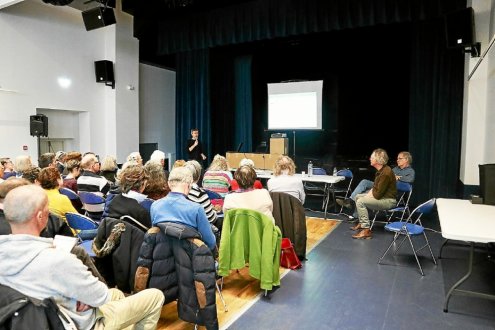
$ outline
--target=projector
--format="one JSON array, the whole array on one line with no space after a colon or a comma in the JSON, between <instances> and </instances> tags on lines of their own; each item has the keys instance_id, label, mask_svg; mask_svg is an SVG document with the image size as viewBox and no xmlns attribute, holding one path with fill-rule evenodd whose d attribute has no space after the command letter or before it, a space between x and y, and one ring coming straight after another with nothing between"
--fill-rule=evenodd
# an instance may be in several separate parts
<instances>
[{"instance_id":1,"label":"projector","mask_svg":"<svg viewBox=\"0 0 495 330\"><path fill-rule=\"evenodd\" d=\"M271 136L271 138L286 138L287 136L287 134L285 133L272 133Z\"/></svg>"}]
</instances>

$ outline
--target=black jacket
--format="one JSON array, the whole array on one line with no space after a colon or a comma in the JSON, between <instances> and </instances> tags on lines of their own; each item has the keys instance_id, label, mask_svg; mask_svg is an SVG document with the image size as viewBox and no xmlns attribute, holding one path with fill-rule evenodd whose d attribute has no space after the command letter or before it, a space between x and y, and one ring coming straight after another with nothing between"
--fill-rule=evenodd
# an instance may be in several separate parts
<instances>
[{"instance_id":1,"label":"black jacket","mask_svg":"<svg viewBox=\"0 0 495 330\"><path fill-rule=\"evenodd\" d=\"M188 226L176 223L165 223L158 224L146 233L138 261L138 270L136 274L135 286L136 292L145 288L157 288L163 291L165 298L165 304L178 299L178 312L179 318L187 322L205 326L209 329L218 329L215 286L216 278L215 262L211 251L200 238L200 234L194 229Z\"/></svg>"}]
</instances>

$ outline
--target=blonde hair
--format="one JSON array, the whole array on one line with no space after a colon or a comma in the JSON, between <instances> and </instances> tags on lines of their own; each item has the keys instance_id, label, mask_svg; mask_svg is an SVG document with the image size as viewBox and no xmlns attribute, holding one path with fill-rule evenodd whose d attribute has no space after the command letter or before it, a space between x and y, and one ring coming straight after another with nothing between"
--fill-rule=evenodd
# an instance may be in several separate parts
<instances>
[{"instance_id":1,"label":"blonde hair","mask_svg":"<svg viewBox=\"0 0 495 330\"><path fill-rule=\"evenodd\" d=\"M14 167L16 171L17 172L22 173L30 168L31 168L32 164L31 157L27 155L20 155L15 158L15 162Z\"/></svg>"},{"instance_id":2,"label":"blonde hair","mask_svg":"<svg viewBox=\"0 0 495 330\"><path fill-rule=\"evenodd\" d=\"M182 159L179 159L175 161L172 167L172 169L180 167L183 167L186 163L186 161Z\"/></svg>"},{"instance_id":3,"label":"blonde hair","mask_svg":"<svg viewBox=\"0 0 495 330\"><path fill-rule=\"evenodd\" d=\"M117 164L116 157L109 155L110 156L106 156L101 165L100 170L101 171L116 171L118 167L117 168Z\"/></svg>"},{"instance_id":4,"label":"blonde hair","mask_svg":"<svg viewBox=\"0 0 495 330\"><path fill-rule=\"evenodd\" d=\"M208 169L208 170L213 171L228 171L229 167L228 163L225 157L221 155L218 154L214 156L213 160L210 165Z\"/></svg>"},{"instance_id":5,"label":"blonde hair","mask_svg":"<svg viewBox=\"0 0 495 330\"><path fill-rule=\"evenodd\" d=\"M386 165L388 162L389 158L387 153L384 149L378 148L372 152L371 157L372 158L376 160L378 164L382 165Z\"/></svg>"},{"instance_id":6,"label":"blonde hair","mask_svg":"<svg viewBox=\"0 0 495 330\"><path fill-rule=\"evenodd\" d=\"M291 158L287 156L283 155L279 156L274 165L274 175L277 176L281 175L284 171L288 171L289 176L290 175L294 175L295 173L296 167L294 162Z\"/></svg>"}]
</instances>

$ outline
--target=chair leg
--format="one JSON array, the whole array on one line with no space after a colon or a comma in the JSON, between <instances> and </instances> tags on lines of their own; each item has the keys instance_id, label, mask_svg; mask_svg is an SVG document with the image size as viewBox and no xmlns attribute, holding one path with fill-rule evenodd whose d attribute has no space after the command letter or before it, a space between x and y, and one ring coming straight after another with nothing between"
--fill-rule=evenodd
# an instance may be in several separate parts
<instances>
[{"instance_id":1,"label":"chair leg","mask_svg":"<svg viewBox=\"0 0 495 330\"><path fill-rule=\"evenodd\" d=\"M431 247L427 238L426 234L423 232L424 237L430 253L432 257L433 261L434 264L437 265L437 263L433 253Z\"/></svg>"},{"instance_id":2,"label":"chair leg","mask_svg":"<svg viewBox=\"0 0 495 330\"><path fill-rule=\"evenodd\" d=\"M398 254L397 253L402 246L405 241L407 237L407 234L405 233L401 233L405 236L404 237L400 242L397 248L395 249L394 254Z\"/></svg>"},{"instance_id":3,"label":"chair leg","mask_svg":"<svg viewBox=\"0 0 495 330\"><path fill-rule=\"evenodd\" d=\"M219 286L217 282L215 282L215 285L217 290L219 294L220 299L224 307L224 311L227 312L228 312L228 309L223 296L222 291L221 291ZM223 277L222 279L222 287L223 285Z\"/></svg>"},{"instance_id":4,"label":"chair leg","mask_svg":"<svg viewBox=\"0 0 495 330\"><path fill-rule=\"evenodd\" d=\"M411 238L409 234L406 235L408 239L412 249L417 263L420 270L421 275L424 276L424 272L423 271L419 260L414 246Z\"/></svg>"},{"instance_id":5,"label":"chair leg","mask_svg":"<svg viewBox=\"0 0 495 330\"><path fill-rule=\"evenodd\" d=\"M397 237L397 233L395 233L394 238L384 253L380 258L378 262L379 265L380 263L385 256L388 252L394 243L395 243L398 236Z\"/></svg>"}]
</instances>

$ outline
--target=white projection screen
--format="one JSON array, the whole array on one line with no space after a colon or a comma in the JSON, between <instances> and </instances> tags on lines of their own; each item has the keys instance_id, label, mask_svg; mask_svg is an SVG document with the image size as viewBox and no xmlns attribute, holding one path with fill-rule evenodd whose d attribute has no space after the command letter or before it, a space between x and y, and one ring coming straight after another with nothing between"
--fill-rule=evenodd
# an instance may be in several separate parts
<instances>
[{"instance_id":1,"label":"white projection screen","mask_svg":"<svg viewBox=\"0 0 495 330\"><path fill-rule=\"evenodd\" d=\"M322 129L322 96L323 80L317 81L308 81L292 82L272 83L268 84L268 130L287 129Z\"/></svg>"}]
</instances>

